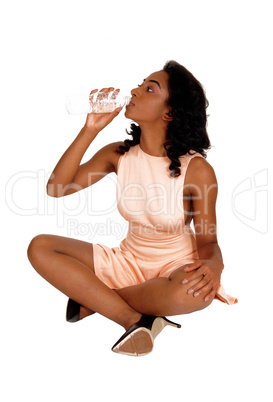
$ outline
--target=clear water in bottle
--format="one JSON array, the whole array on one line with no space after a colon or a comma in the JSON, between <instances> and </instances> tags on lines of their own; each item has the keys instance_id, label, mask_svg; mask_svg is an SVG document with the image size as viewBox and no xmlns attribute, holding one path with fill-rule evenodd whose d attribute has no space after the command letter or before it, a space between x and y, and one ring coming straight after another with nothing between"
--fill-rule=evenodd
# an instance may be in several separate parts
<instances>
[{"instance_id":1,"label":"clear water in bottle","mask_svg":"<svg viewBox=\"0 0 273 402\"><path fill-rule=\"evenodd\" d=\"M77 114L100 113L109 113L119 107L122 107L130 103L131 96L123 96L117 91L106 92L97 92L88 96L80 95L71 95L67 97L66 102L66 108L69 114Z\"/></svg>"}]
</instances>

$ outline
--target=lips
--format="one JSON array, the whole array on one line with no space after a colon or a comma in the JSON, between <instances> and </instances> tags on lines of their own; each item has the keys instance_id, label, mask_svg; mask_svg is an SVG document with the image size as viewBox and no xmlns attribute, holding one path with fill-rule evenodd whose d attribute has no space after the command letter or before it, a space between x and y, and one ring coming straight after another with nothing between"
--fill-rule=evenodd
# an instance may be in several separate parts
<instances>
[{"instance_id":1,"label":"lips","mask_svg":"<svg viewBox=\"0 0 273 402\"><path fill-rule=\"evenodd\" d=\"M135 106L135 105L131 100L127 106Z\"/></svg>"}]
</instances>

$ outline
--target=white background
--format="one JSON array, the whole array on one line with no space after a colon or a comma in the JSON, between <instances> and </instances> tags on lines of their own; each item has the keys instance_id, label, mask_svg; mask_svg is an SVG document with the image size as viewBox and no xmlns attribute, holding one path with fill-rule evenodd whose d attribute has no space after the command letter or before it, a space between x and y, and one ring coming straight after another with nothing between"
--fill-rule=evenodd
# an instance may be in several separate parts
<instances>
[{"instance_id":1,"label":"white background","mask_svg":"<svg viewBox=\"0 0 273 402\"><path fill-rule=\"evenodd\" d=\"M0 12L1 46L1 214L1 368L1 401L12 402L21 400L36 401L145 401L154 400L213 401L272 400L272 259L272 226L268 212L272 167L270 139L272 135L272 24L270 1L124 1L87 1L81 0L11 1L2 4ZM160 70L168 59L174 59L187 67L204 85L210 104L208 129L213 146L208 155L208 160L215 169L219 184L218 210L219 242L224 256L225 268L222 279L227 292L238 297L239 303L230 307L215 300L208 310L176 318L182 325L181 331L168 327L156 340L153 353L143 358L132 358L111 353L111 348L124 330L98 314L74 325L65 322L66 297L40 278L28 262L26 252L30 240L39 233L51 233L116 246L121 240L113 228L124 228L124 223L115 210L114 177L102 181L93 188L65 199L51 200L45 193L46 180L60 157L84 124L84 116L68 116L64 106L66 94L87 93L93 88L112 85L127 93L153 71ZM85 161L100 147L110 142L126 138L125 130L130 124L122 114L97 137L85 156Z\"/></svg>"}]
</instances>

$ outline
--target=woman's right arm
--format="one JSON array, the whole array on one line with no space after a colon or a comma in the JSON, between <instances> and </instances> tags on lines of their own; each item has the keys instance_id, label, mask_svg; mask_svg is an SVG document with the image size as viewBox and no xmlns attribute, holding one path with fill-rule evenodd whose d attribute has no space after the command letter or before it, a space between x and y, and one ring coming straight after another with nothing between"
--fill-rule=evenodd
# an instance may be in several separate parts
<instances>
[{"instance_id":1,"label":"woman's right arm","mask_svg":"<svg viewBox=\"0 0 273 402\"><path fill-rule=\"evenodd\" d=\"M86 163L80 165L83 156L88 148L99 132L117 116L122 108L117 108L112 113L96 114L88 114L85 125L76 138L60 159L52 173L47 184L47 194L54 197L61 197L73 193L93 184L102 178L107 174L115 170L115 164L117 157L115 151L122 142L110 144L104 147L100 150ZM108 88L100 91L108 92L114 88Z\"/></svg>"}]
</instances>

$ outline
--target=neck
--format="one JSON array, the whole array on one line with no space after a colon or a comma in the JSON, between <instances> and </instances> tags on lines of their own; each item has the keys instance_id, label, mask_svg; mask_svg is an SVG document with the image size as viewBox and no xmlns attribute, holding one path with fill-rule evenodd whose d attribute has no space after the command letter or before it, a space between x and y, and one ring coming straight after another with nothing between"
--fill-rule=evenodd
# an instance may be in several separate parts
<instances>
[{"instance_id":1,"label":"neck","mask_svg":"<svg viewBox=\"0 0 273 402\"><path fill-rule=\"evenodd\" d=\"M141 128L140 144L139 144L142 150L147 153L153 156L164 156L168 155L164 147L164 144L166 140L166 135L167 131L166 127L159 127L155 128L154 126L149 126L151 127L145 126L144 128L141 124L140 128Z\"/></svg>"}]
</instances>

